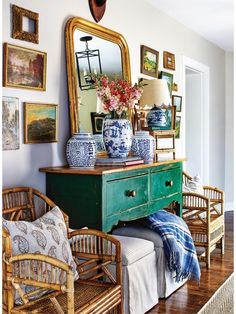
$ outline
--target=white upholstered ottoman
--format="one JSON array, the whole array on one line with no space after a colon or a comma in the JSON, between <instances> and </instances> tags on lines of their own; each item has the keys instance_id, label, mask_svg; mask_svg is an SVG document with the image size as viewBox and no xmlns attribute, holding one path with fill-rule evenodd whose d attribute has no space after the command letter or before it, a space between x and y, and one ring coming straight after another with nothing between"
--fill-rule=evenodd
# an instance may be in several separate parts
<instances>
[{"instance_id":1,"label":"white upholstered ottoman","mask_svg":"<svg viewBox=\"0 0 236 314\"><path fill-rule=\"evenodd\" d=\"M133 223L124 227L113 230L113 235L119 235L129 237L134 237L144 239L150 241L154 244L156 255L157 282L157 293L160 298L166 298L187 281L185 280L178 283L175 282L175 273L170 272L166 264L164 251L163 244L161 237L155 232L151 230L139 223Z\"/></svg>"},{"instance_id":2,"label":"white upholstered ottoman","mask_svg":"<svg viewBox=\"0 0 236 314\"><path fill-rule=\"evenodd\" d=\"M149 310L158 303L157 282L156 254L155 252L153 243L143 239L114 235L121 243L122 258L123 302L124 314L142 314ZM115 269L111 270L115 272Z\"/></svg>"}]
</instances>

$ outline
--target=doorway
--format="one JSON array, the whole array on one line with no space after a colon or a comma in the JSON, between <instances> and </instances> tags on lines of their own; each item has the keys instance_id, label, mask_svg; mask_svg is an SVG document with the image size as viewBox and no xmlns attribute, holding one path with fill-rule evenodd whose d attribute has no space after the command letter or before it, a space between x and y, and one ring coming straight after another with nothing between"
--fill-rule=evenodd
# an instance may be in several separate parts
<instances>
[{"instance_id":1,"label":"doorway","mask_svg":"<svg viewBox=\"0 0 236 314\"><path fill-rule=\"evenodd\" d=\"M199 174L205 184L209 184L209 105L209 69L208 67L189 58L184 57L183 67L184 79L184 89L183 93L184 107L183 113L184 115L184 133L183 140L184 152L187 159L185 166L186 171L192 175Z\"/></svg>"}]
</instances>

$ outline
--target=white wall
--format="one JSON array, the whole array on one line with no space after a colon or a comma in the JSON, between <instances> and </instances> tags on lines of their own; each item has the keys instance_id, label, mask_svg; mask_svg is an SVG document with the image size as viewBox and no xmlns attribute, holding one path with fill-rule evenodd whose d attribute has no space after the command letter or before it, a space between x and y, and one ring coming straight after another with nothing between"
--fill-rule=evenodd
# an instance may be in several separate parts
<instances>
[{"instance_id":1,"label":"white wall","mask_svg":"<svg viewBox=\"0 0 236 314\"><path fill-rule=\"evenodd\" d=\"M190 175L194 176L198 174L203 178L202 155L202 133L203 131L200 127L202 123L201 110L202 97L201 92L202 89L201 74L197 72L190 71L194 73L189 74L187 73L188 69L186 72L186 98L185 102L186 110L185 108L186 120L186 152L188 159L186 163L186 170Z\"/></svg>"},{"instance_id":2,"label":"white wall","mask_svg":"<svg viewBox=\"0 0 236 314\"><path fill-rule=\"evenodd\" d=\"M227 52L225 58L225 118L225 193L226 209L230 210L234 210L234 184L235 184L233 175L234 171L234 119L233 121L234 113L234 58L233 53Z\"/></svg>"},{"instance_id":3,"label":"white wall","mask_svg":"<svg viewBox=\"0 0 236 314\"><path fill-rule=\"evenodd\" d=\"M21 103L26 101L48 103L60 103L59 122L59 142L52 144L23 144L23 113L21 104L21 146L19 151L3 151L3 186L20 185L31 185L45 192L45 175L38 172L38 167L65 165L65 145L69 135L67 87L64 39L64 30L67 19L72 16L80 16L89 20L93 20L89 10L88 0L72 0L68 1L58 0L43 1L39 0L30 1L22 0L14 1L15 4L39 13L40 24L39 29L39 45L12 39L11 36L10 1L4 0L3 7L3 41L26 47L46 51L48 55L47 76L47 92L30 91L22 89L3 88L3 95L19 97ZM210 126L210 145L211 159L210 181L219 187L224 188L224 150L225 146L224 117L225 87L223 83L225 78L225 52L220 49L153 7L142 0L108 0L106 12L100 24L124 35L129 45L131 61L132 81L136 81L140 73L140 43L160 51L160 71L162 67L163 49L176 54L176 71L174 71L174 81L180 86L177 94L182 95L182 55L186 56L198 61L210 67L210 113L211 117ZM181 140L178 140L178 155L182 156L182 149Z\"/></svg>"}]
</instances>

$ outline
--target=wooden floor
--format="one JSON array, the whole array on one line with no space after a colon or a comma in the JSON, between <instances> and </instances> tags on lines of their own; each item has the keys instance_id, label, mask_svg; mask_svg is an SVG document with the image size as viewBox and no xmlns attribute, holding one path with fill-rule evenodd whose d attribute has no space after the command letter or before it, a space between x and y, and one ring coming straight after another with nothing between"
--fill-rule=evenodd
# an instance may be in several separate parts
<instances>
[{"instance_id":1,"label":"wooden floor","mask_svg":"<svg viewBox=\"0 0 236 314\"><path fill-rule=\"evenodd\" d=\"M226 232L225 247L225 254L222 258L218 249L214 250L211 255L211 266L210 271L206 269L203 263L201 265L201 281L199 287L194 281L190 281L166 299L159 299L159 303L152 309L147 314L181 314L192 314L197 313L229 276L233 271L233 211L229 212L226 212L225 223Z\"/></svg>"}]
</instances>

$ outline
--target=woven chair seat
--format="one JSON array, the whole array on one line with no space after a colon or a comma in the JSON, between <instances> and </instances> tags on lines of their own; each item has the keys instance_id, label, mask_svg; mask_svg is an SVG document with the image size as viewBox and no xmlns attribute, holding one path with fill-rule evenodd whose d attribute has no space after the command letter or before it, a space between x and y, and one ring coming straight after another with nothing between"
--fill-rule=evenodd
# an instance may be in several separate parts
<instances>
[{"instance_id":1,"label":"woven chair seat","mask_svg":"<svg viewBox=\"0 0 236 314\"><path fill-rule=\"evenodd\" d=\"M96 308L94 308L94 302L99 294L100 302L104 313L106 309L106 299L110 301L108 297L109 293L114 295L113 300L114 304L119 301L121 290L120 286L115 287L109 284L103 283L100 285L92 285L86 281L82 281L78 280L74 286L75 291L74 294L74 299L75 313L82 313L89 310L90 311L94 309L94 313L100 310L98 302L96 304ZM11 313L55 313L55 304L51 300L49 294L39 300L25 305L20 306L14 309ZM66 293L62 293L55 297L64 313L65 313L67 308ZM101 295L104 294L104 298L102 300Z\"/></svg>"}]
</instances>

